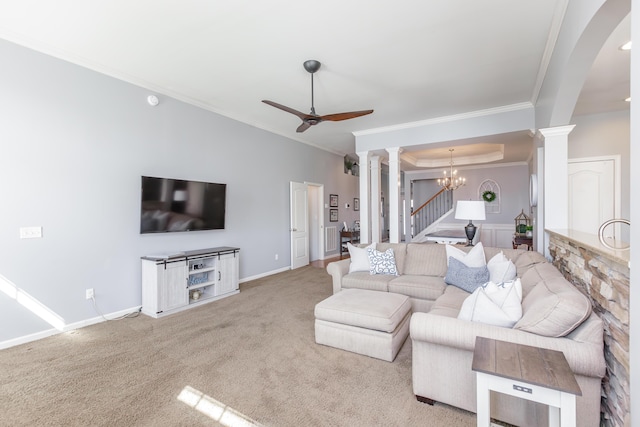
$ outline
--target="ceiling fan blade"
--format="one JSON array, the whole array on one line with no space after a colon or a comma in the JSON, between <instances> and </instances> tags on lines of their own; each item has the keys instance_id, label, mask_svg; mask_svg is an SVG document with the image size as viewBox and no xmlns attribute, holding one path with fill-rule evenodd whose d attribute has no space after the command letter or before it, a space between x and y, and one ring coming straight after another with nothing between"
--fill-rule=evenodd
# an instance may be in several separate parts
<instances>
[{"instance_id":1,"label":"ceiling fan blade","mask_svg":"<svg viewBox=\"0 0 640 427\"><path fill-rule=\"evenodd\" d=\"M311 128L311 124L305 121L303 121L303 122L296 130L296 132L300 133L306 131L310 126Z\"/></svg>"},{"instance_id":2,"label":"ceiling fan blade","mask_svg":"<svg viewBox=\"0 0 640 427\"><path fill-rule=\"evenodd\" d=\"M262 100L262 102L277 108L295 115L304 120L306 118L313 117L309 115L296 110L277 103L272 101L266 100Z\"/></svg>"},{"instance_id":3,"label":"ceiling fan blade","mask_svg":"<svg viewBox=\"0 0 640 427\"><path fill-rule=\"evenodd\" d=\"M354 118L370 114L375 110L361 110L363 111L358 111L341 113L325 115L318 117L322 120L333 121L340 121Z\"/></svg>"}]
</instances>

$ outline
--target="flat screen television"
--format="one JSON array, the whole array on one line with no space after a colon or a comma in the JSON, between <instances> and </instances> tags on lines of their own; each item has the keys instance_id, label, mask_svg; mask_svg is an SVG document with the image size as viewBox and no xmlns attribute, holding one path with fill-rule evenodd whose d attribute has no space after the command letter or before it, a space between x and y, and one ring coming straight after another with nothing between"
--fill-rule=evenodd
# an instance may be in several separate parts
<instances>
[{"instance_id":1,"label":"flat screen television","mask_svg":"<svg viewBox=\"0 0 640 427\"><path fill-rule=\"evenodd\" d=\"M225 229L226 184L142 176L141 195L141 211L140 230L141 234L165 232L177 232L201 230Z\"/></svg>"}]
</instances>

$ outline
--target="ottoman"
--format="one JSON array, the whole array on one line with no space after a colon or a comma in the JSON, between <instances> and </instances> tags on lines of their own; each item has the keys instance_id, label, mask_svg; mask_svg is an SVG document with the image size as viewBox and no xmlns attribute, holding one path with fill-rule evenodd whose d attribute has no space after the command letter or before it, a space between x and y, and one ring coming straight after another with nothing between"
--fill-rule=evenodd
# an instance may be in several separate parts
<instances>
[{"instance_id":1,"label":"ottoman","mask_svg":"<svg viewBox=\"0 0 640 427\"><path fill-rule=\"evenodd\" d=\"M409 322L411 314L411 302L407 296L398 294L360 289L345 289L322 301L315 306L315 337L316 343L334 347L391 362L396 356L409 334Z\"/></svg>"}]
</instances>

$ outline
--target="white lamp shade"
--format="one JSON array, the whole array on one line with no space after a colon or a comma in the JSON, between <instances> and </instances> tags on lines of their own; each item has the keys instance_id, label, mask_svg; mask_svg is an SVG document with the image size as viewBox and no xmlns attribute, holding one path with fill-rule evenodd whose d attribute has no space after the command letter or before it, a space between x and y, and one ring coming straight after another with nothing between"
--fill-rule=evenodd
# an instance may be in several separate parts
<instances>
[{"instance_id":1,"label":"white lamp shade","mask_svg":"<svg viewBox=\"0 0 640 427\"><path fill-rule=\"evenodd\" d=\"M484 201L458 201L456 207L455 215L455 219L468 220L486 220L485 205Z\"/></svg>"}]
</instances>

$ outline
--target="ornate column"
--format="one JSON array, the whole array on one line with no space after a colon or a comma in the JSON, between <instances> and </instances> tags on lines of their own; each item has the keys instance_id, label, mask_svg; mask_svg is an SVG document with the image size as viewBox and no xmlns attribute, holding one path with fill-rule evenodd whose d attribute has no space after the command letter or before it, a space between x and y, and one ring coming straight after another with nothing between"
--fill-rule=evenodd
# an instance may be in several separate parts
<instances>
[{"instance_id":1,"label":"ornate column","mask_svg":"<svg viewBox=\"0 0 640 427\"><path fill-rule=\"evenodd\" d=\"M568 125L538 130L542 136L544 151L542 162L544 172L543 183L544 204L543 209L543 224L538 223L537 228L563 230L568 228L569 215L568 196L568 135L576 125ZM545 232L544 239L544 254L549 258L549 235Z\"/></svg>"}]
</instances>

